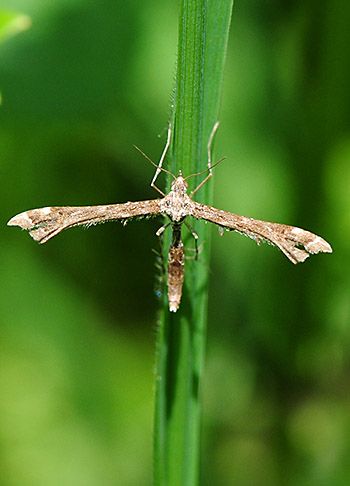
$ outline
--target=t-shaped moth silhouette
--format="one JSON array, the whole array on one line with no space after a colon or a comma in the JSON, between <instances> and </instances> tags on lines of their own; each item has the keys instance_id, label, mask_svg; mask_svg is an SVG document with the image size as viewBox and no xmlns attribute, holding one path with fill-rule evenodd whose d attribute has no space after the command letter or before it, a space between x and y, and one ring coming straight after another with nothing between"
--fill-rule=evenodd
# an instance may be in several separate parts
<instances>
[{"instance_id":1,"label":"t-shaped moth silhouette","mask_svg":"<svg viewBox=\"0 0 350 486\"><path fill-rule=\"evenodd\" d=\"M198 237L185 220L189 216L211 222L225 229L235 231L248 236L256 241L259 246L263 242L267 242L278 247L287 257L294 264L305 261L308 256L320 252L332 253L332 248L324 239L310 232L297 227L263 221L238 215L193 201L192 197L212 175L211 154L211 144L219 123L216 123L209 138L208 147L208 170L198 174L194 174L184 178L180 170L177 177L161 167L171 140L171 125L169 125L167 141L158 166L151 161L157 168L151 184L163 197L158 199L118 204L91 206L46 207L23 212L15 216L8 222L8 226L18 226L29 232L33 239L40 243L44 243L65 229L81 225L89 226L108 221L119 221L124 222L136 217L167 216L170 220L156 232L159 237L167 227L171 225L173 234L168 256L167 279L169 310L174 312L178 310L181 298L184 275L184 248L181 238L181 227L184 222L188 227L197 242ZM169 174L174 178L169 194L165 194L154 184L161 170ZM209 173L202 182L189 194L186 180L190 177L201 174L205 172Z\"/></svg>"}]
</instances>

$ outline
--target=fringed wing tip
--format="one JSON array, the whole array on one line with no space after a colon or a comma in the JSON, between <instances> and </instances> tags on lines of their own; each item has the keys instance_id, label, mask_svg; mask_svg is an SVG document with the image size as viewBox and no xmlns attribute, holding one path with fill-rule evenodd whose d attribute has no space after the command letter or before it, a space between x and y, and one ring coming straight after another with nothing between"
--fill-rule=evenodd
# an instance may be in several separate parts
<instances>
[{"instance_id":1,"label":"fringed wing tip","mask_svg":"<svg viewBox=\"0 0 350 486\"><path fill-rule=\"evenodd\" d=\"M287 256L291 262L295 264L304 262L310 255L319 253L320 252L328 253L332 253L332 247L325 240L318 236L303 230L308 239L302 238L298 241L294 240L294 241L289 240L276 242L275 243L283 252ZM297 247L299 246L303 248Z\"/></svg>"},{"instance_id":2,"label":"fringed wing tip","mask_svg":"<svg viewBox=\"0 0 350 486\"><path fill-rule=\"evenodd\" d=\"M18 226L25 230L30 230L33 226L33 221L28 217L27 212L23 212L11 218L7 223L8 226Z\"/></svg>"},{"instance_id":3,"label":"fringed wing tip","mask_svg":"<svg viewBox=\"0 0 350 486\"><path fill-rule=\"evenodd\" d=\"M316 254L320 252L328 253L332 253L332 248L330 244L322 238L318 236L314 236L316 237L311 241L305 245L305 249L310 253L312 254Z\"/></svg>"},{"instance_id":4,"label":"fringed wing tip","mask_svg":"<svg viewBox=\"0 0 350 486\"><path fill-rule=\"evenodd\" d=\"M43 216L44 216L50 213L51 208L50 207L46 208L42 208L42 209L26 211L19 214L10 219L7 224L9 226L19 226L21 229L29 231L30 236L36 241L40 243L45 243L49 239L57 233L52 231L53 230L52 226L55 226L55 221L48 218L48 222L43 220Z\"/></svg>"}]
</instances>

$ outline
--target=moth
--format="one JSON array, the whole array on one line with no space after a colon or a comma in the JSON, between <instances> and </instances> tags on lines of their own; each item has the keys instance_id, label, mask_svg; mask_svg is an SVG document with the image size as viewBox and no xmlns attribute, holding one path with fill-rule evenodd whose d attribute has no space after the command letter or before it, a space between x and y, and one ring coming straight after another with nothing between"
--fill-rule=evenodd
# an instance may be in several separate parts
<instances>
[{"instance_id":1,"label":"moth","mask_svg":"<svg viewBox=\"0 0 350 486\"><path fill-rule=\"evenodd\" d=\"M211 165L211 144L218 125L216 123L210 136L208 144L208 169L201 173L188 176L184 178L180 170L177 177L162 167L163 162L170 143L171 135L171 125L169 125L167 141L158 165L151 161L142 151L138 149L157 169L150 185L163 196L157 199L108 205L86 206L47 207L25 211L11 218L7 224L11 226L17 226L29 231L30 236L40 243L45 243L65 229L81 225L88 227L95 224L110 221L120 221L124 223L133 218L140 218L158 216L166 217L170 220L155 233L159 238L167 227L172 226L172 240L169 250L167 268L167 281L169 308L170 312L176 312L180 306L184 276L185 259L184 254L184 247L181 237L181 228L183 223L188 227L195 239L196 249L198 236L185 219L189 216L213 223L226 230L241 233L255 240L259 246L263 242L267 242L279 248L293 264L304 262L310 254L316 254L320 252L331 253L332 249L329 243L319 236L300 228L282 224L268 222L242 216L199 203L192 199L194 195L209 179L212 175L212 168L217 164ZM170 193L165 194L154 184L161 170L173 177ZM209 172L201 183L189 194L187 178Z\"/></svg>"}]
</instances>

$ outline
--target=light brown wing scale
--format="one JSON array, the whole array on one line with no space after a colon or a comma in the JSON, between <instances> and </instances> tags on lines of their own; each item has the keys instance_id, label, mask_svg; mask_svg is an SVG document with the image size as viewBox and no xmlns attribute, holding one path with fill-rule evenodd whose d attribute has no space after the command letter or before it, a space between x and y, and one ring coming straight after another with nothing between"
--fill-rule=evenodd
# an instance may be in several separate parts
<instances>
[{"instance_id":1,"label":"light brown wing scale","mask_svg":"<svg viewBox=\"0 0 350 486\"><path fill-rule=\"evenodd\" d=\"M234 214L192 201L191 210L191 215L196 218L211 222L223 227L246 235L256 240L259 245L262 240L276 246L286 255L289 260L295 264L304 261L311 254L315 254L319 252L331 253L333 248L322 238L308 231L295 227L282 224L267 222Z\"/></svg>"},{"instance_id":2,"label":"light brown wing scale","mask_svg":"<svg viewBox=\"0 0 350 486\"><path fill-rule=\"evenodd\" d=\"M13 217L7 224L10 226L18 226L25 230L28 230L33 239L41 243L45 243L50 239L64 230L71 227L82 225L92 225L108 221L119 220L123 221L137 217L145 217L159 214L160 210L160 203L161 199L135 202L129 202L121 204L75 207L76 206L58 207L46 207L23 212Z\"/></svg>"}]
</instances>

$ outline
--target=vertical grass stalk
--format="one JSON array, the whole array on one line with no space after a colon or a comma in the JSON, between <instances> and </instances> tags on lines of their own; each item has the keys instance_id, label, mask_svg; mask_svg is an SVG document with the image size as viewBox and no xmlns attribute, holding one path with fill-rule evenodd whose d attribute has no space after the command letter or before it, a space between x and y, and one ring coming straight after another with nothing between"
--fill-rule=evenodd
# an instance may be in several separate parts
<instances>
[{"instance_id":1,"label":"vertical grass stalk","mask_svg":"<svg viewBox=\"0 0 350 486\"><path fill-rule=\"evenodd\" d=\"M174 314L169 312L165 288L157 338L156 387L154 451L154 470L155 484L161 486L198 485L200 445L200 419L201 415L200 388L205 347L208 277L210 244L207 225L202 222L192 221L190 223L199 236L199 242L203 244L198 261L186 260L184 292L179 310ZM172 143L168 154L169 168L176 176L180 169L185 176L207 169L207 144L214 125L218 119L225 58L233 0L180 0L178 55L172 121L173 126ZM200 201L207 204L211 203L211 188L210 181L197 193ZM204 176L189 179L190 190L197 186ZM185 248L191 245L190 236L183 231ZM170 240L170 230L164 243L165 250Z\"/></svg>"}]
</instances>

